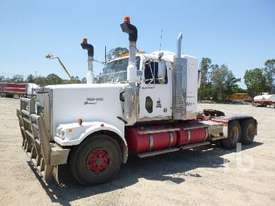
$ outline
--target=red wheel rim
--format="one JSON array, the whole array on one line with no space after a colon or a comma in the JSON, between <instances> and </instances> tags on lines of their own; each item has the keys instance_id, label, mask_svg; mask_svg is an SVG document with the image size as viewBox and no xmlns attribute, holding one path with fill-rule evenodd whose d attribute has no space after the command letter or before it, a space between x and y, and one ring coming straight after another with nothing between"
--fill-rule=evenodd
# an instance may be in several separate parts
<instances>
[{"instance_id":1,"label":"red wheel rim","mask_svg":"<svg viewBox=\"0 0 275 206\"><path fill-rule=\"evenodd\" d=\"M95 149L97 150L93 150L88 156L87 161L87 166L89 170L95 173L100 173L102 172L109 166L110 160L109 156L107 151L103 149Z\"/></svg>"}]
</instances>

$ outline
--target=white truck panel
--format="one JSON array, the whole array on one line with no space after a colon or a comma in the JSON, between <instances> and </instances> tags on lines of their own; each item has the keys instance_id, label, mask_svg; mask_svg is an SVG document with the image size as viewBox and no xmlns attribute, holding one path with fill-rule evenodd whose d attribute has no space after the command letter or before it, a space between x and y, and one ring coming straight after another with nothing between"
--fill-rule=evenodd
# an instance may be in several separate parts
<instances>
[{"instance_id":1,"label":"white truck panel","mask_svg":"<svg viewBox=\"0 0 275 206\"><path fill-rule=\"evenodd\" d=\"M63 146L67 146L78 145L88 136L93 133L100 131L110 131L115 133L121 137L125 136L124 135L121 130L110 124L108 124L104 122L85 122L81 125L77 123L60 124L57 128L57 131L55 136L54 139L57 143ZM126 146L127 144L126 139L122 138L123 141Z\"/></svg>"},{"instance_id":2,"label":"white truck panel","mask_svg":"<svg viewBox=\"0 0 275 206\"><path fill-rule=\"evenodd\" d=\"M37 84L33 83L28 83L27 88L27 96L31 96L35 94L35 89L39 88L39 86Z\"/></svg>"},{"instance_id":3,"label":"white truck panel","mask_svg":"<svg viewBox=\"0 0 275 206\"><path fill-rule=\"evenodd\" d=\"M122 117L122 109L119 97L120 92L125 85L121 84L92 84L90 85L64 85L48 86L47 88L52 89L52 116L51 120L52 124L52 135L56 134L56 128L61 124L72 123L76 123L78 119L82 119L83 123L88 122L100 121L113 125L120 130L120 134L124 134L124 123L116 117Z\"/></svg>"},{"instance_id":4,"label":"white truck panel","mask_svg":"<svg viewBox=\"0 0 275 206\"><path fill-rule=\"evenodd\" d=\"M193 119L196 117L197 113L197 100L199 81L198 64L198 60L195 58L191 56L182 56L182 57L187 59L187 81L186 108L186 119Z\"/></svg>"}]
</instances>

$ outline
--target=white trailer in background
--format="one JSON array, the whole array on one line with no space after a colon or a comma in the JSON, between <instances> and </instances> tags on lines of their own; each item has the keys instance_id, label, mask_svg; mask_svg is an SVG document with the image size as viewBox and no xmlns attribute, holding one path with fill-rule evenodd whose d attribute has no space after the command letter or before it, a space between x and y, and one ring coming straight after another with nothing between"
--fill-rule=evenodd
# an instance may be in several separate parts
<instances>
[{"instance_id":1,"label":"white trailer in background","mask_svg":"<svg viewBox=\"0 0 275 206\"><path fill-rule=\"evenodd\" d=\"M119 171L121 164L127 162L128 155L132 154L142 158L215 143L219 141L224 148L230 149L235 148L238 141L247 144L252 143L257 131L257 121L251 116L226 117L221 111L209 110L199 113L197 109L197 92L200 82L199 77L198 62L195 57L181 54L181 34L178 38L178 44L177 54L165 51L159 51L148 54L141 54L136 52L137 28L131 24L129 18L125 18L125 22L121 26L122 30L129 34L129 57L121 57L107 63L103 69L104 73L96 79L91 80L89 84L59 85L54 85L43 87L38 91L36 99L21 99L21 106L17 113L23 138L23 147L30 156L34 166L47 181L53 176L58 180L62 174L59 169L61 164L68 164L72 174L77 181L82 184L95 184L105 182L114 177ZM91 77L93 54L93 47L83 40L81 47L88 50L89 69L88 76Z\"/></svg>"},{"instance_id":2,"label":"white trailer in background","mask_svg":"<svg viewBox=\"0 0 275 206\"><path fill-rule=\"evenodd\" d=\"M0 82L0 96L8 96L12 97L17 96L21 97L25 96L26 97L30 97L34 95L35 95L35 90L39 88L40 87L36 84L32 83L24 83L6 82Z\"/></svg>"},{"instance_id":3,"label":"white trailer in background","mask_svg":"<svg viewBox=\"0 0 275 206\"><path fill-rule=\"evenodd\" d=\"M262 93L264 94L256 96L255 96L253 100L254 100L254 105L257 106L261 107L262 105L262 107L271 106L275 107L275 94Z\"/></svg>"}]
</instances>

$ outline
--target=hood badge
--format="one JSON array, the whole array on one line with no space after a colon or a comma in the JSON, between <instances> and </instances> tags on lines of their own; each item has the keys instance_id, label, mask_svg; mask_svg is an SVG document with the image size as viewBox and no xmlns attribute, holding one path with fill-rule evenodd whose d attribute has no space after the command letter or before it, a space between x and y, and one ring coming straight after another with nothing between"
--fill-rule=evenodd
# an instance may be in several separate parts
<instances>
[{"instance_id":1,"label":"hood badge","mask_svg":"<svg viewBox=\"0 0 275 206\"><path fill-rule=\"evenodd\" d=\"M86 98L86 100L84 101L84 105L93 104L97 104L97 102L102 101L103 101L105 100L101 97L90 97Z\"/></svg>"}]
</instances>

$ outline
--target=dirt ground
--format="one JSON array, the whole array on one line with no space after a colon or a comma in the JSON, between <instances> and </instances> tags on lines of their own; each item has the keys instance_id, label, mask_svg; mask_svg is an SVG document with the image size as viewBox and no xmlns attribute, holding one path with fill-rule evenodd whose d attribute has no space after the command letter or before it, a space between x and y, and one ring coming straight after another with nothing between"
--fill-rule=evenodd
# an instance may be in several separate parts
<instances>
[{"instance_id":1,"label":"dirt ground","mask_svg":"<svg viewBox=\"0 0 275 206\"><path fill-rule=\"evenodd\" d=\"M200 150L179 152L146 159L135 159L130 161L122 167L119 177L115 180L109 183L97 186L84 188L72 182L62 189L55 184L46 187L29 166L27 157L21 148L21 137L15 112L20 100L0 98L0 205L66 205L129 205L133 206L138 205L210 205L275 205L275 108L257 108L247 105L200 104L200 109L207 108L212 108L224 111L228 114L250 114L258 120L258 135L254 144L247 147L243 147L241 152L227 151L218 148L209 147Z\"/></svg>"}]
</instances>

